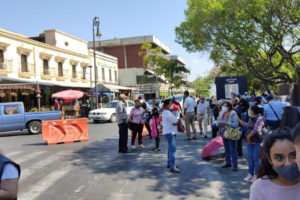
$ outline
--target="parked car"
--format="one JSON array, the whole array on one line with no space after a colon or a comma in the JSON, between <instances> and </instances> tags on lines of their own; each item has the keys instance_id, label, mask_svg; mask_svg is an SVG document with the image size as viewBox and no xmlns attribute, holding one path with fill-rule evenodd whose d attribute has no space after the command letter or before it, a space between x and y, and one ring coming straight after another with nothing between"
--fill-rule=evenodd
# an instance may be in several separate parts
<instances>
[{"instance_id":1,"label":"parked car","mask_svg":"<svg viewBox=\"0 0 300 200\"><path fill-rule=\"evenodd\" d=\"M61 119L61 111L54 111L32 112L24 112L24 107L23 102L11 102L9 103L0 103L0 131L8 131L19 130L28 129L29 133L32 134L40 134L41 132L41 123L42 121L51 120L56 120Z\"/></svg>"},{"instance_id":2,"label":"parked car","mask_svg":"<svg viewBox=\"0 0 300 200\"><path fill-rule=\"evenodd\" d=\"M152 109L152 102L155 101L156 101L159 107L162 105L162 99L158 98L154 99L151 99L147 102L151 109Z\"/></svg>"},{"instance_id":3,"label":"parked car","mask_svg":"<svg viewBox=\"0 0 300 200\"><path fill-rule=\"evenodd\" d=\"M117 121L116 112L116 107L119 101L111 101L108 103L102 108L90 111L89 116L88 118L96 123L102 121L109 121L113 122L113 123ZM130 111L134 106L134 103L131 101L126 101L126 108L128 115Z\"/></svg>"}]
</instances>

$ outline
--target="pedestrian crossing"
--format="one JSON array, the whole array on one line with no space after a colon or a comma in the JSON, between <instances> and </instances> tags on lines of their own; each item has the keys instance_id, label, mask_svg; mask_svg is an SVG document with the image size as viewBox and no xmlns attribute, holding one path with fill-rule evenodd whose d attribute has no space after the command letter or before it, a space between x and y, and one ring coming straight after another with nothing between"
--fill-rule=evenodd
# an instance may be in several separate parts
<instances>
[{"instance_id":1,"label":"pedestrian crossing","mask_svg":"<svg viewBox=\"0 0 300 200\"><path fill-rule=\"evenodd\" d=\"M82 155L78 151L66 150L57 150L53 151L44 149L46 150L28 151L12 151L3 154L8 157L21 166L21 176L19 182L19 188L18 199L21 200L54 199L83 199L88 199L83 197L90 186L93 185L101 179L106 174L102 173L99 173L95 175L81 174L83 170L81 166L83 163L83 156L93 160L100 160L102 164L107 163L113 158L102 153L96 154L95 151L90 156L88 151L86 154ZM56 195L60 196L60 192L68 197L50 198ZM65 195L64 193L65 187L68 191Z\"/></svg>"},{"instance_id":2,"label":"pedestrian crossing","mask_svg":"<svg viewBox=\"0 0 300 200\"><path fill-rule=\"evenodd\" d=\"M34 200L39 199L38 197L44 192L52 186L57 180L61 179L67 174L70 172L72 167L69 165L61 169L54 171L43 178L35 184L35 187L31 187L33 188L25 192L21 192L21 194L19 199L24 200Z\"/></svg>"},{"instance_id":3,"label":"pedestrian crossing","mask_svg":"<svg viewBox=\"0 0 300 200\"><path fill-rule=\"evenodd\" d=\"M40 150L41 151L14 151L6 153L5 152L5 156L8 157L21 166L21 176L19 182L19 190L18 199L23 200L32 200L41 199L40 196L58 181L64 178L69 173L70 173L73 167L72 162L68 161L67 156L72 154L72 151L65 150L61 151L55 152ZM31 180L31 179L33 179L33 184Z\"/></svg>"}]
</instances>

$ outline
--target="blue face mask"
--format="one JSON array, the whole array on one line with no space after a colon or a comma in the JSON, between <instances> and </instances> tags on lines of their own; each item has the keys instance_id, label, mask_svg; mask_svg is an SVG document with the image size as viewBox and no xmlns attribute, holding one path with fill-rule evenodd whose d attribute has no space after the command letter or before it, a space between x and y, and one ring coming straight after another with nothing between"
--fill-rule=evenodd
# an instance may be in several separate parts
<instances>
[{"instance_id":1,"label":"blue face mask","mask_svg":"<svg viewBox=\"0 0 300 200\"><path fill-rule=\"evenodd\" d=\"M279 167L279 168L272 166L274 167L272 167L274 171L278 173L279 175L287 180L291 181L295 181L300 176L300 172L298 166L294 165L290 165L283 167Z\"/></svg>"}]
</instances>

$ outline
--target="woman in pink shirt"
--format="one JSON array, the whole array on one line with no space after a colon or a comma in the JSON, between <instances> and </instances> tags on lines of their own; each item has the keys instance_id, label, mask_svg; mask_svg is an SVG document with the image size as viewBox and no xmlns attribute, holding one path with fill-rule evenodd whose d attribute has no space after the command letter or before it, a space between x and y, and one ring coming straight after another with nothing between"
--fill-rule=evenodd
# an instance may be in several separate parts
<instances>
[{"instance_id":1,"label":"woman in pink shirt","mask_svg":"<svg viewBox=\"0 0 300 200\"><path fill-rule=\"evenodd\" d=\"M252 184L250 192L250 200L296 200L300 199L300 172L296 160L296 151L293 142L291 134L291 130L288 128L280 128L270 133L265 139L263 144L261 164L257 174L258 179Z\"/></svg>"},{"instance_id":2,"label":"woman in pink shirt","mask_svg":"<svg viewBox=\"0 0 300 200\"><path fill-rule=\"evenodd\" d=\"M140 149L145 147L142 143L142 135L144 123L143 117L143 113L144 111L139 100L135 100L135 107L133 108L132 109L129 115L129 120L131 124L132 122L132 133L131 149L136 149L135 142L135 140L138 133L138 141Z\"/></svg>"}]
</instances>

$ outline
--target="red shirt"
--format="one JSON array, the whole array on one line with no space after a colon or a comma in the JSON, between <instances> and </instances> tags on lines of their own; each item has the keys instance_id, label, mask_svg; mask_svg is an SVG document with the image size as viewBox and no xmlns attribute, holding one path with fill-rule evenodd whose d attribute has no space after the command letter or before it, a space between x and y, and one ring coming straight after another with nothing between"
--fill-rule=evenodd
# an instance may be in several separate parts
<instances>
[{"instance_id":1,"label":"red shirt","mask_svg":"<svg viewBox=\"0 0 300 200\"><path fill-rule=\"evenodd\" d=\"M180 106L174 103L172 103L173 107L173 110L171 111L179 111L180 110Z\"/></svg>"}]
</instances>

